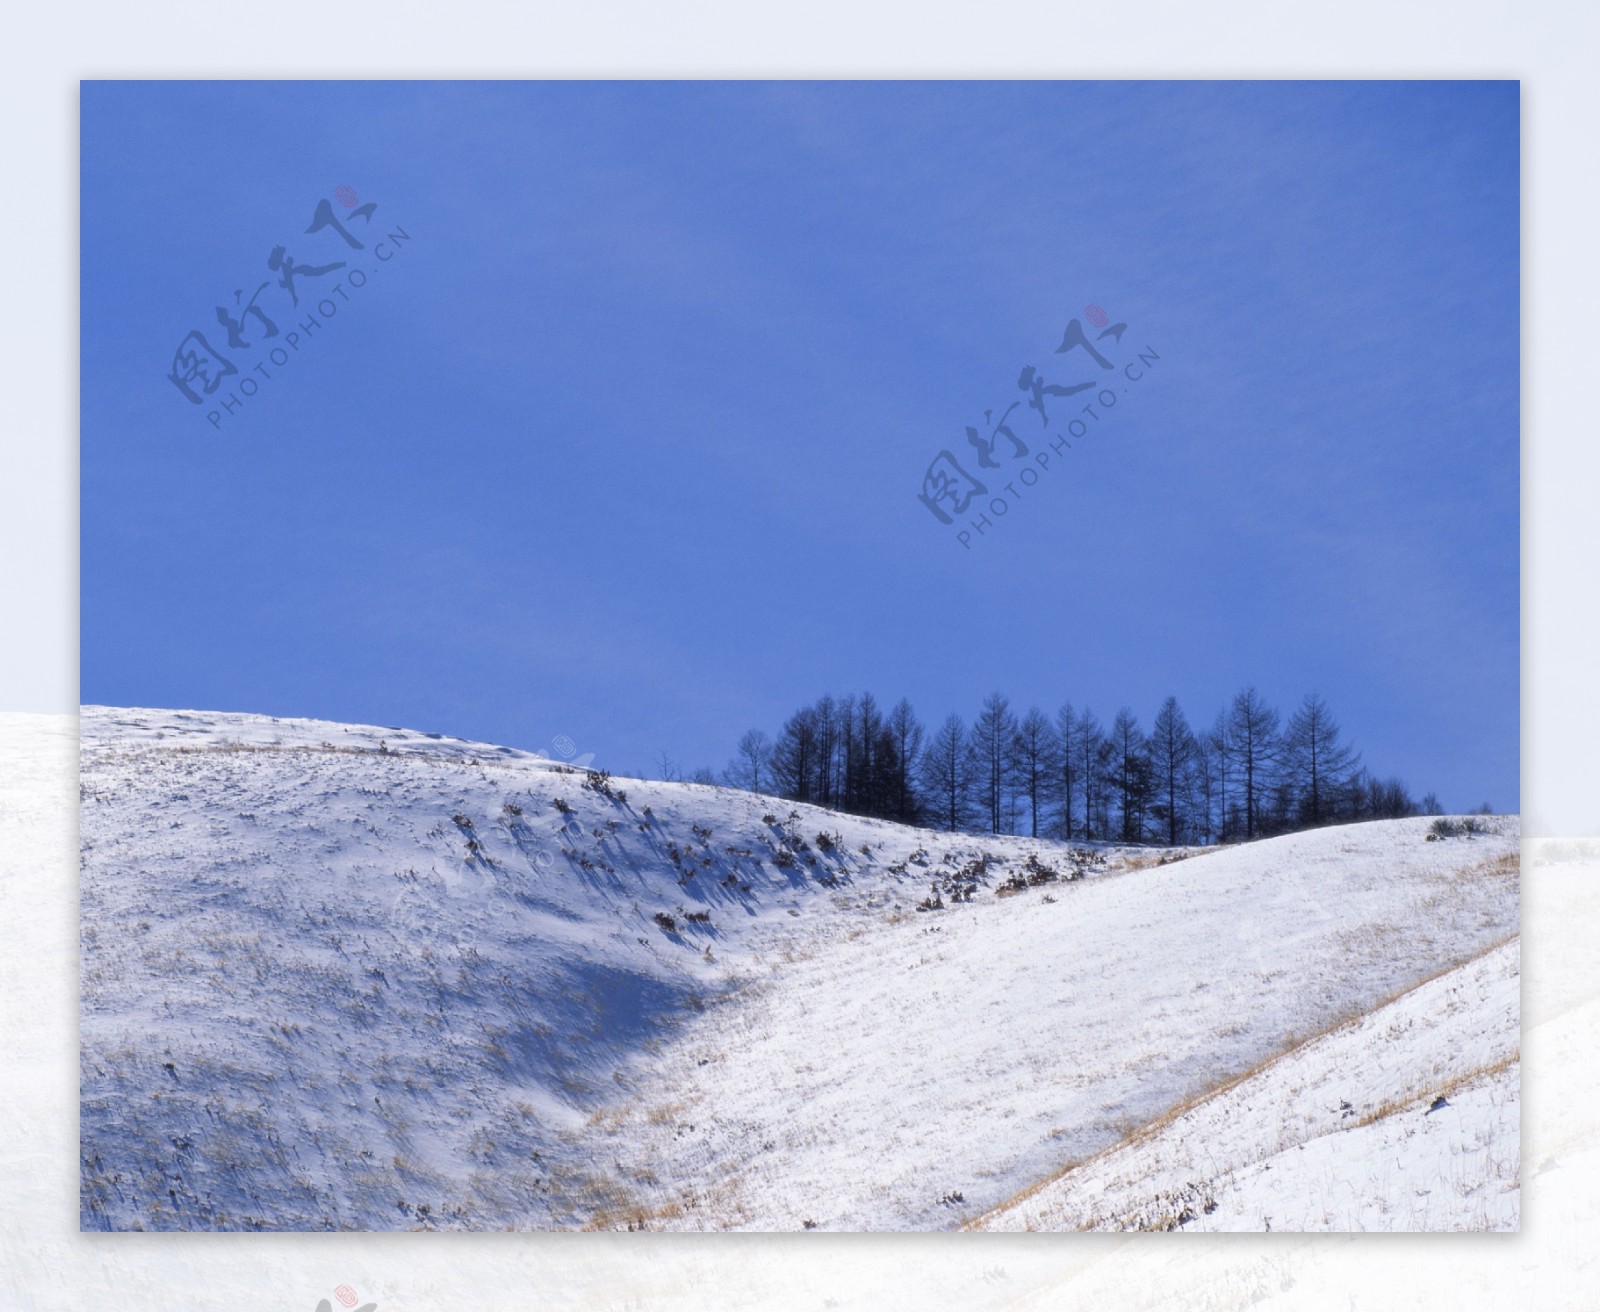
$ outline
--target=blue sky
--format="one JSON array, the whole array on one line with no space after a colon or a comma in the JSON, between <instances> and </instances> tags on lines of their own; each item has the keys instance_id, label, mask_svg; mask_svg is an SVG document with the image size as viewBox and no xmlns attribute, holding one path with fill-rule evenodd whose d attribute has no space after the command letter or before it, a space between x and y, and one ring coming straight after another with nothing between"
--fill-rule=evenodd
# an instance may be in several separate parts
<instances>
[{"instance_id":1,"label":"blue sky","mask_svg":"<svg viewBox=\"0 0 1600 1312\"><path fill-rule=\"evenodd\" d=\"M244 710L419 727L545 750L559 733L618 772L649 772L663 750L683 766L724 764L744 727L769 728L823 691L907 695L931 723L1001 688L1017 703L1153 711L1170 692L1201 722L1247 682L1285 709L1320 691L1372 766L1458 806L1518 807L1518 89L1516 83L243 83L86 83L82 99L82 663L84 702ZM1113 363L1153 349L1156 363L968 549L916 499L924 470L942 448L977 473L963 430L1014 401L1023 364L1065 383L1084 358L1053 354L1067 324L1095 303L1127 327ZM166 376L191 328L223 349L215 308L273 278L267 254L282 245L301 266L345 261L345 269L299 280L300 314L275 284L260 294L283 338L352 270L367 276L279 368L251 318L220 396L254 376L258 390L215 428ZM1012 416L1035 451L1084 402ZM363 249L307 227L324 199Z\"/></svg>"}]
</instances>

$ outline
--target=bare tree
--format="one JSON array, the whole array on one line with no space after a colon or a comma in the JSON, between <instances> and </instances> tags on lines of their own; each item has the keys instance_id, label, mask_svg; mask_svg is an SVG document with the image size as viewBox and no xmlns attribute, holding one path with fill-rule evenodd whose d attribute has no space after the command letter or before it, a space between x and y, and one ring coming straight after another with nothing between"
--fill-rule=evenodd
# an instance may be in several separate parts
<instances>
[{"instance_id":1,"label":"bare tree","mask_svg":"<svg viewBox=\"0 0 1600 1312\"><path fill-rule=\"evenodd\" d=\"M1017 727L1007 699L997 691L987 697L971 732L970 742L977 769L977 784L986 813L990 832L1001 833L1007 793L1014 775L1014 741Z\"/></svg>"},{"instance_id":2,"label":"bare tree","mask_svg":"<svg viewBox=\"0 0 1600 1312\"><path fill-rule=\"evenodd\" d=\"M902 698L891 710L888 720L888 730L896 749L893 779L895 818L903 822L913 822L917 817L918 809L913 772L921 755L924 731L908 700Z\"/></svg>"},{"instance_id":3,"label":"bare tree","mask_svg":"<svg viewBox=\"0 0 1600 1312\"><path fill-rule=\"evenodd\" d=\"M1167 843L1175 846L1186 827L1190 784L1197 750L1193 733L1175 697L1168 696L1158 711L1149 740L1149 754L1159 799L1154 808L1157 819L1165 830Z\"/></svg>"},{"instance_id":4,"label":"bare tree","mask_svg":"<svg viewBox=\"0 0 1600 1312\"><path fill-rule=\"evenodd\" d=\"M1229 810L1229 784L1234 763L1234 753L1227 712L1222 710L1217 716L1207 736L1207 746L1213 770L1217 800L1217 835L1219 841L1226 842L1235 832L1232 815Z\"/></svg>"},{"instance_id":5,"label":"bare tree","mask_svg":"<svg viewBox=\"0 0 1600 1312\"><path fill-rule=\"evenodd\" d=\"M1014 745L1018 789L1029 803L1031 836L1037 838L1040 830L1040 818L1049 796L1058 766L1059 744L1055 728L1043 712L1031 707L1018 725Z\"/></svg>"},{"instance_id":6,"label":"bare tree","mask_svg":"<svg viewBox=\"0 0 1600 1312\"><path fill-rule=\"evenodd\" d=\"M1284 761L1287 773L1299 795L1303 817L1314 827L1336 814L1338 796L1348 793L1349 782L1357 767L1359 757L1341 742L1339 728L1322 697L1310 693L1291 717L1284 736Z\"/></svg>"},{"instance_id":7,"label":"bare tree","mask_svg":"<svg viewBox=\"0 0 1600 1312\"><path fill-rule=\"evenodd\" d=\"M1145 738L1131 710L1123 707L1114 719L1109 736L1112 752L1113 783L1118 793L1121 837L1123 842L1139 842L1144 838L1144 814L1150 795L1150 765Z\"/></svg>"},{"instance_id":8,"label":"bare tree","mask_svg":"<svg viewBox=\"0 0 1600 1312\"><path fill-rule=\"evenodd\" d=\"M1071 702L1063 704L1056 716L1056 728L1058 751L1058 781L1062 810L1061 814L1063 838L1070 842L1073 837L1073 803L1078 787L1080 766L1077 755L1079 724Z\"/></svg>"},{"instance_id":9,"label":"bare tree","mask_svg":"<svg viewBox=\"0 0 1600 1312\"><path fill-rule=\"evenodd\" d=\"M805 708L793 715L783 726L770 758L769 771L781 796L808 802L813 800L818 767L817 714L812 708Z\"/></svg>"},{"instance_id":10,"label":"bare tree","mask_svg":"<svg viewBox=\"0 0 1600 1312\"><path fill-rule=\"evenodd\" d=\"M773 753L772 744L765 732L759 729L751 729L742 736L737 746L737 754L724 773L725 783L752 792L761 792L764 785L770 785L771 781L769 768Z\"/></svg>"},{"instance_id":11,"label":"bare tree","mask_svg":"<svg viewBox=\"0 0 1600 1312\"><path fill-rule=\"evenodd\" d=\"M819 699L814 708L817 760L817 782L814 791L814 801L825 807L834 807L838 800L835 760L839 734L839 709L832 696L825 695Z\"/></svg>"},{"instance_id":12,"label":"bare tree","mask_svg":"<svg viewBox=\"0 0 1600 1312\"><path fill-rule=\"evenodd\" d=\"M1380 780L1363 769L1352 782L1352 792L1358 814L1374 819L1404 818L1418 814L1418 806L1403 780L1393 776Z\"/></svg>"},{"instance_id":13,"label":"bare tree","mask_svg":"<svg viewBox=\"0 0 1600 1312\"><path fill-rule=\"evenodd\" d=\"M1217 796L1219 784L1217 755L1209 733L1195 736L1192 776L1197 796L1197 806L1191 819L1198 822L1196 827L1200 841L1209 845L1217 835L1215 820Z\"/></svg>"},{"instance_id":14,"label":"bare tree","mask_svg":"<svg viewBox=\"0 0 1600 1312\"><path fill-rule=\"evenodd\" d=\"M1252 685L1236 695L1229 710L1227 722L1228 734L1242 779L1246 838L1253 839L1261 828L1263 799L1269 795L1272 783L1271 770L1280 753L1278 712L1270 707Z\"/></svg>"},{"instance_id":15,"label":"bare tree","mask_svg":"<svg viewBox=\"0 0 1600 1312\"><path fill-rule=\"evenodd\" d=\"M1079 762L1080 786L1084 800L1084 838L1091 840L1106 834L1109 829L1106 801L1106 772L1109 763L1110 749L1099 721L1090 709L1085 708L1078 720L1076 756Z\"/></svg>"},{"instance_id":16,"label":"bare tree","mask_svg":"<svg viewBox=\"0 0 1600 1312\"><path fill-rule=\"evenodd\" d=\"M973 769L964 726L959 716L951 714L934 735L922 758L920 770L932 812L938 823L951 832L966 828L972 817L971 793Z\"/></svg>"}]
</instances>

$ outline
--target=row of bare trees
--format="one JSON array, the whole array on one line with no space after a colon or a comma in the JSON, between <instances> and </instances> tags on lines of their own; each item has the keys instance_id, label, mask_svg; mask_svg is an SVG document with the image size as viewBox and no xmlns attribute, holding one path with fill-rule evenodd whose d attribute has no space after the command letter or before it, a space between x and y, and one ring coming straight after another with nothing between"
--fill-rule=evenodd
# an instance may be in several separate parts
<instances>
[{"instance_id":1,"label":"row of bare trees","mask_svg":"<svg viewBox=\"0 0 1600 1312\"><path fill-rule=\"evenodd\" d=\"M723 780L739 787L851 812L951 830L1175 844L1231 841L1354 819L1397 817L1440 810L1432 793L1417 803L1399 778L1379 779L1362 766L1321 696L1308 695L1285 722L1252 686L1241 690L1202 732L1192 728L1175 697L1164 700L1147 731L1126 707L1106 726L1090 711L1065 704L1052 716L1034 707L1019 715L999 692L987 697L970 726L954 713L928 733L904 698L886 712L871 695L822 698L791 716L774 739L759 729L745 734Z\"/></svg>"}]
</instances>

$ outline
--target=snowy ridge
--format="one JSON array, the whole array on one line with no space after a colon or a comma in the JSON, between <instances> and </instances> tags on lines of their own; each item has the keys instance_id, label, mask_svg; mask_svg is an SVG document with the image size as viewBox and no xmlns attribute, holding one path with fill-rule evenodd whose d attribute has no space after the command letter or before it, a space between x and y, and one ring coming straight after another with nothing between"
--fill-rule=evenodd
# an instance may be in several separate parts
<instances>
[{"instance_id":1,"label":"snowy ridge","mask_svg":"<svg viewBox=\"0 0 1600 1312\"><path fill-rule=\"evenodd\" d=\"M1425 821L1396 821L1318 831L1160 864L1155 851L943 835L715 787L599 778L532 754L407 731L245 715L85 708L82 718L82 1225L92 1229L654 1228L951 1228L973 1220L1228 1080L1515 934L1517 821L1477 839L1424 843Z\"/></svg>"}]
</instances>

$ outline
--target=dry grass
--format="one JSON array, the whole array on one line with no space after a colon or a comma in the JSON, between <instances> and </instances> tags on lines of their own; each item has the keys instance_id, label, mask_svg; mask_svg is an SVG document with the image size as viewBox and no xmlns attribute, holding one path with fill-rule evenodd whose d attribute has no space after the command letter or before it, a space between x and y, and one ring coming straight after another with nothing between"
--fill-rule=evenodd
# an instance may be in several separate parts
<instances>
[{"instance_id":1,"label":"dry grass","mask_svg":"<svg viewBox=\"0 0 1600 1312\"><path fill-rule=\"evenodd\" d=\"M1070 1162L963 1224L961 1230L981 1230L988 1219L1022 1204L1079 1169L1121 1150L1148 1141L1185 1113L1259 1075L1311 1043L1359 1024L1365 1017L1438 978L1497 950L1518 936L1512 933L1470 958L1447 966L1377 1001L1365 1011L1343 1017L1308 1035L1288 1037L1272 1056L1236 1075L1214 1079L1194 1094L1174 1105L1156 1118L1129 1131L1118 1141L1093 1154ZM1484 1070L1489 1074L1517 1059L1513 1056Z\"/></svg>"},{"instance_id":2,"label":"dry grass","mask_svg":"<svg viewBox=\"0 0 1600 1312\"><path fill-rule=\"evenodd\" d=\"M1124 871L1137 871L1162 867L1180 862L1202 854L1202 850L1190 848L1178 848L1146 853L1138 853L1124 857L1119 864ZM1205 854L1225 850L1224 846L1219 845L1213 848L1203 849Z\"/></svg>"},{"instance_id":3,"label":"dry grass","mask_svg":"<svg viewBox=\"0 0 1600 1312\"><path fill-rule=\"evenodd\" d=\"M1506 878L1515 879L1520 878L1521 866L1521 856L1519 851L1512 851L1490 859L1472 868L1466 873L1482 875L1492 878Z\"/></svg>"},{"instance_id":4,"label":"dry grass","mask_svg":"<svg viewBox=\"0 0 1600 1312\"><path fill-rule=\"evenodd\" d=\"M604 1180L591 1176L583 1180L573 1200L581 1211L587 1206L587 1214L578 1228L583 1231L647 1231L664 1229L692 1217L696 1219L692 1229L702 1231L726 1230L750 1220L748 1212L737 1200L735 1181L726 1180L708 1190L692 1190L656 1201L644 1201L616 1180ZM654 1186L659 1182L646 1175L638 1180L641 1185Z\"/></svg>"},{"instance_id":5,"label":"dry grass","mask_svg":"<svg viewBox=\"0 0 1600 1312\"><path fill-rule=\"evenodd\" d=\"M659 1126L672 1123L678 1120L687 1107L686 1103L680 1101L662 1104L650 1109L645 1118L646 1123L653 1126Z\"/></svg>"},{"instance_id":6,"label":"dry grass","mask_svg":"<svg viewBox=\"0 0 1600 1312\"><path fill-rule=\"evenodd\" d=\"M1441 1085L1431 1086L1418 1093L1386 1101L1371 1111L1362 1115L1355 1123L1356 1127L1364 1127L1398 1113L1413 1109L1425 1101L1430 1102L1439 1097L1446 1097L1483 1082L1517 1064L1520 1059L1520 1048L1499 1059L1453 1078Z\"/></svg>"}]
</instances>

